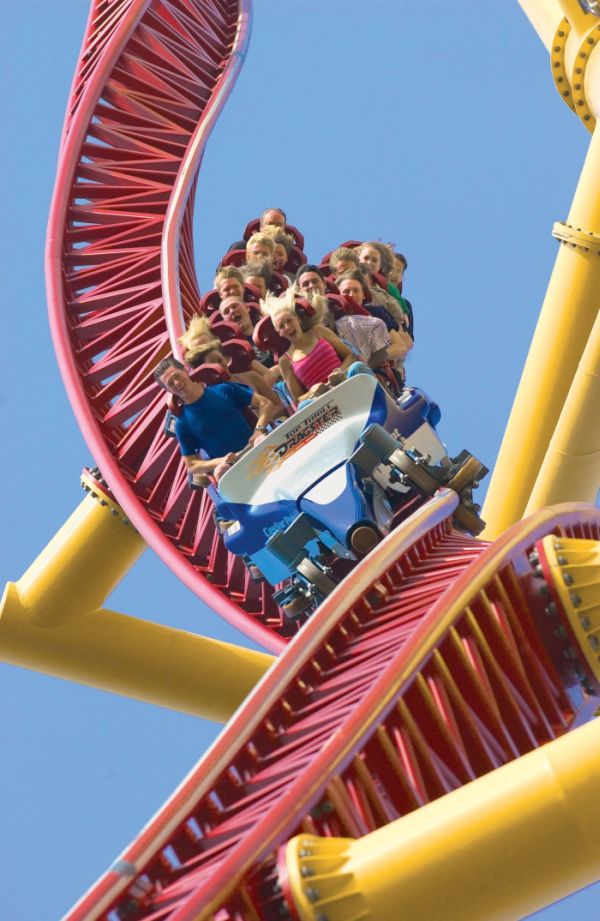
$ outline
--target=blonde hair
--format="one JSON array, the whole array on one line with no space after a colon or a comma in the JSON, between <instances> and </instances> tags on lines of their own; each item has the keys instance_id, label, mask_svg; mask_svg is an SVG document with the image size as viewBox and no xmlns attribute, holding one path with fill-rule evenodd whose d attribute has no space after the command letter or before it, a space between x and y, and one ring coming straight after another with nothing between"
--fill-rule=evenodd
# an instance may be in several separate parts
<instances>
[{"instance_id":1,"label":"blonde hair","mask_svg":"<svg viewBox=\"0 0 600 921\"><path fill-rule=\"evenodd\" d=\"M329 307L326 296L314 291L304 291L297 288L297 283L293 283L296 288L296 292L297 296L309 302L315 312L315 319L309 318L312 326L316 323L325 323L329 312Z\"/></svg>"},{"instance_id":2,"label":"blonde hair","mask_svg":"<svg viewBox=\"0 0 600 921\"><path fill-rule=\"evenodd\" d=\"M358 269L359 263L358 256L356 250L348 247L341 246L335 249L331 254L329 261L329 265L332 270L334 269L336 264L341 260L353 262Z\"/></svg>"},{"instance_id":3,"label":"blonde hair","mask_svg":"<svg viewBox=\"0 0 600 921\"><path fill-rule=\"evenodd\" d=\"M306 331L322 322L327 310L327 303L324 297L317 295L308 301L315 311L315 315L311 317L298 316L296 298L303 295L294 283L282 295L277 296L269 292L260 303L262 314L270 316L273 322L281 313L290 313L295 315L299 320L302 330Z\"/></svg>"},{"instance_id":4,"label":"blonde hair","mask_svg":"<svg viewBox=\"0 0 600 921\"><path fill-rule=\"evenodd\" d=\"M294 245L294 237L281 228L275 225L267 225L262 229L262 234L272 238L274 244L280 244L284 246L288 255L288 257Z\"/></svg>"},{"instance_id":5,"label":"blonde hair","mask_svg":"<svg viewBox=\"0 0 600 921\"><path fill-rule=\"evenodd\" d=\"M240 270L234 266L224 266L219 268L213 282L215 288L218 288L220 282L229 278L233 278L239 281L243 285L244 281Z\"/></svg>"},{"instance_id":6,"label":"blonde hair","mask_svg":"<svg viewBox=\"0 0 600 921\"><path fill-rule=\"evenodd\" d=\"M217 337L206 342L186 350L184 354L184 359L187 364L195 367L204 363L204 356L215 349L224 355L221 341Z\"/></svg>"},{"instance_id":7,"label":"blonde hair","mask_svg":"<svg viewBox=\"0 0 600 921\"><path fill-rule=\"evenodd\" d=\"M271 255L274 253L274 241L271 235L264 231L258 231L251 235L247 242L246 249L246 253L249 254L249 247L253 244L258 243L264 245L268 248Z\"/></svg>"},{"instance_id":8,"label":"blonde hair","mask_svg":"<svg viewBox=\"0 0 600 921\"><path fill-rule=\"evenodd\" d=\"M179 337L178 342L182 344L186 349L195 348L192 344L196 338L210 333L210 325L206 317L196 314L191 317L189 324L182 336Z\"/></svg>"},{"instance_id":9,"label":"blonde hair","mask_svg":"<svg viewBox=\"0 0 600 921\"><path fill-rule=\"evenodd\" d=\"M260 305L261 311L264 315L269 316L273 319L277 315L284 312L295 313L295 303L293 295L293 285L280 296L275 295L271 292L267 292L265 298L260 300Z\"/></svg>"}]
</instances>

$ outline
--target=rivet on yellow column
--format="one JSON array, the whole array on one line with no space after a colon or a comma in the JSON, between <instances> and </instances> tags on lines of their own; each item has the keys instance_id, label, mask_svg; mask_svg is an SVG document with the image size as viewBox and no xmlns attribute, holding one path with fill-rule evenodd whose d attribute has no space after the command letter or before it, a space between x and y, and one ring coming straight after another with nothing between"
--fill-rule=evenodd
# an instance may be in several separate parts
<instances>
[{"instance_id":1,"label":"rivet on yellow column","mask_svg":"<svg viewBox=\"0 0 600 921\"><path fill-rule=\"evenodd\" d=\"M600 685L600 540L559 537L550 535L542 540L542 553L546 560L549 581L566 617L574 638L585 659L595 681Z\"/></svg>"}]
</instances>

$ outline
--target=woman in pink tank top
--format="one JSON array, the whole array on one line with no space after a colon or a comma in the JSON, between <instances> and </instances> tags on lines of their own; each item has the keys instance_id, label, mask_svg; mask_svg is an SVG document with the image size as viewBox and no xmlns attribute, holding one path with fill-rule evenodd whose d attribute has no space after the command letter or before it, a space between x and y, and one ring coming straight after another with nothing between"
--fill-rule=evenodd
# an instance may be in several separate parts
<instances>
[{"instance_id":1,"label":"woman in pink tank top","mask_svg":"<svg viewBox=\"0 0 600 921\"><path fill-rule=\"evenodd\" d=\"M290 342L290 347L286 353L279 358L279 365L282 376L293 398L297 402L312 398L325 391L330 384L336 384L345 378L343 373L355 360L351 351L332 331L320 324L318 315L300 318L294 307L293 294L283 299L277 299L278 304L268 304L273 324L278 334Z\"/></svg>"}]
</instances>

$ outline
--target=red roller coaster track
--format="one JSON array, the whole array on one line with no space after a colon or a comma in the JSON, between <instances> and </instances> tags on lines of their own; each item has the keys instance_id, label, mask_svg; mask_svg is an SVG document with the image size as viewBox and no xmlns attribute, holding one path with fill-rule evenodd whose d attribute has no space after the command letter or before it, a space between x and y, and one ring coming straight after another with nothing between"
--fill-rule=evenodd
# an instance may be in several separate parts
<instances>
[{"instance_id":1,"label":"red roller coaster track","mask_svg":"<svg viewBox=\"0 0 600 921\"><path fill-rule=\"evenodd\" d=\"M277 868L277 847L301 831L324 836L360 837L563 734L583 715L542 643L533 615L547 603L533 589L529 556L537 540L551 533L567 537L600 538L600 511L586 508L561 514L544 512L518 525L491 546L453 531L450 523L457 496L445 489L382 543L322 605L281 656L198 765L144 831L64 920L69 921L127 918L133 921L195 921L202 916L223 920L285 917L285 903Z\"/></svg>"},{"instance_id":2,"label":"red roller coaster track","mask_svg":"<svg viewBox=\"0 0 600 921\"><path fill-rule=\"evenodd\" d=\"M195 179L208 134L230 90L243 59L249 32L249 2L225 0L94 0L67 112L49 225L46 264L51 326L59 363L79 425L98 466L133 524L185 584L237 627L271 651L279 652L289 630L266 585L254 583L241 561L226 552L214 529L211 501L202 493L191 493L176 445L164 436L164 397L152 380L152 369L175 345L186 319L199 303L192 244L192 219Z\"/></svg>"},{"instance_id":3,"label":"red roller coaster track","mask_svg":"<svg viewBox=\"0 0 600 921\"><path fill-rule=\"evenodd\" d=\"M491 547L451 529L456 495L444 489L383 541L324 603L293 640L266 586L253 583L240 561L228 555L216 535L207 497L189 491L176 445L163 435L164 399L150 378L153 367L175 344L184 323L199 301L192 244L192 211L196 176L206 139L239 70L249 36L250 0L94 0L67 112L48 236L47 275L52 331L62 372L80 426L95 460L129 518L175 573L207 603L255 640L281 656L214 745L154 819L67 917L69 921L237 919L285 917L290 910L277 864L277 848L300 830L320 835L359 837L557 737L585 717L586 696L572 694L573 677L545 647L537 619L544 608L528 558L537 540L549 534L599 539L600 512L582 507L542 513L516 526Z\"/></svg>"}]
</instances>

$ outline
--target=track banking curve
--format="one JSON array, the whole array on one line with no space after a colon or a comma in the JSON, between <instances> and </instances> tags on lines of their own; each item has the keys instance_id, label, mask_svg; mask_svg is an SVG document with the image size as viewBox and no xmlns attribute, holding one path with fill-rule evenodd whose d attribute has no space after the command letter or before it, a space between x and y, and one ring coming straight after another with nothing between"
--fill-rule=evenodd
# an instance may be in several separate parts
<instances>
[{"instance_id":1,"label":"track banking curve","mask_svg":"<svg viewBox=\"0 0 600 921\"><path fill-rule=\"evenodd\" d=\"M457 497L443 489L379 545L327 599L290 644L173 796L100 880L67 915L64 921L114 921L118 918L181 921L204 918L243 919L286 917L284 882L277 867L277 849L296 833L360 837L561 735L589 715L573 695L542 644L532 613L530 553L536 541L551 533L561 537L600 538L600 511L581 506L542 512L515 526L491 546L452 530L451 520Z\"/></svg>"},{"instance_id":2,"label":"track banking curve","mask_svg":"<svg viewBox=\"0 0 600 921\"><path fill-rule=\"evenodd\" d=\"M199 300L192 240L192 216L196 178L206 141L241 66L250 31L250 0L94 0L69 101L48 231L46 267L52 333L63 377L78 421L91 452L128 518L182 581L235 626L280 657L238 711L219 738L161 810L66 917L65 921L173 921L265 919L293 915L277 850L296 834L361 837L558 737L591 716L589 704L538 629L546 604L536 587L532 550L544 536L600 539L600 511L573 504L535 514L489 545L453 529L451 519L459 498L450 490L441 490L377 546L333 592L300 631L285 624L267 586L253 582L240 560L228 555L215 532L210 501L202 492L190 493L177 447L163 432L164 398L150 376L155 364L170 351Z\"/></svg>"},{"instance_id":3,"label":"track banking curve","mask_svg":"<svg viewBox=\"0 0 600 921\"><path fill-rule=\"evenodd\" d=\"M210 500L203 494L189 492L185 470L175 444L163 436L164 398L150 374L158 361L176 347L176 336L199 302L192 239L192 220L196 177L206 140L240 69L249 37L252 6L245 0L93 0L64 126L47 236L46 274L51 330L61 372L81 431L95 460L124 511L140 533L185 584L237 628L274 653L284 646L282 617L266 586L253 583L242 562L227 554L215 531Z\"/></svg>"}]
</instances>

